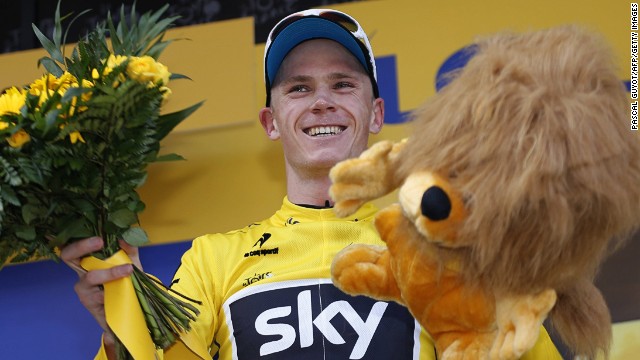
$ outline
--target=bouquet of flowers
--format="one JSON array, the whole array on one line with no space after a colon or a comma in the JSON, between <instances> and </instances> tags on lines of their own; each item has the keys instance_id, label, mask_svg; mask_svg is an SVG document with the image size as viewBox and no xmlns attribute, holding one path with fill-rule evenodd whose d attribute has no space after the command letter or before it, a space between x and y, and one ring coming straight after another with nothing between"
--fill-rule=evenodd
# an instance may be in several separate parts
<instances>
[{"instance_id":1,"label":"bouquet of flowers","mask_svg":"<svg viewBox=\"0 0 640 360\"><path fill-rule=\"evenodd\" d=\"M156 59L170 42L163 39L165 32L177 17L161 18L168 5L138 17L133 6L128 18L123 5L118 24L110 16L76 44L69 57L64 56L64 39L61 26L60 7L58 2L52 39L47 38L34 24L34 31L49 55L38 61L47 70L43 76L27 86L9 88L0 95L0 265L37 258L56 258L59 248L75 240L98 235L105 240L104 250L94 254L95 258L107 260L119 251L118 238L137 246L147 243L147 236L138 223L138 215L145 206L135 190L146 181L146 166L152 162L180 159L176 154L159 156L159 142L177 125L199 107L201 103L171 114L161 114L162 104L172 92L167 86L169 80L184 77L170 72ZM131 279L151 337L156 347L167 348L185 331L198 312L194 306L174 296L156 280L135 267ZM121 358L130 358L127 342L120 338Z\"/></svg>"}]
</instances>

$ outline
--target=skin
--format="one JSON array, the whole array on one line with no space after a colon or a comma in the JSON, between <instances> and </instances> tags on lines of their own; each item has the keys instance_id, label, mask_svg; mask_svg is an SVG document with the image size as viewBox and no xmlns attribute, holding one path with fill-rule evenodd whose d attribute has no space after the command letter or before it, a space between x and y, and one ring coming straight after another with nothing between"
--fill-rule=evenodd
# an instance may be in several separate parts
<instances>
[{"instance_id":1,"label":"skin","mask_svg":"<svg viewBox=\"0 0 640 360\"><path fill-rule=\"evenodd\" d=\"M259 113L260 122L269 138L282 143L285 160L288 199L293 203L323 206L329 198L328 191L330 186L329 171L339 161L358 156L367 148L369 133L378 133L383 125L384 105L382 98L374 98L371 83L363 67L345 48L330 40L318 39L304 42L292 50L282 63L271 90L271 106L261 109ZM79 265L81 258L103 247L102 239L93 237L67 245L61 252L61 258L78 273L79 279L74 288L81 302L94 317L104 330L103 340L109 359L115 359L114 346L114 337L107 324L104 313L104 295L99 285L128 276L132 273L132 265L122 265L105 270L83 271ZM141 268L137 249L121 241L121 246L137 266ZM341 130L336 134L320 136L310 136L314 129L327 126Z\"/></svg>"}]
</instances>

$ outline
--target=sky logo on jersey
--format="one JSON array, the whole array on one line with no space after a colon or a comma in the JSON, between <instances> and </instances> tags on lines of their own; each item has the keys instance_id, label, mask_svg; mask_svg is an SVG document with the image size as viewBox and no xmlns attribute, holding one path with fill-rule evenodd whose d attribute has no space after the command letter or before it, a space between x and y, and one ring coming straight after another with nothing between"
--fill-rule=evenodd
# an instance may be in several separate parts
<instances>
[{"instance_id":1,"label":"sky logo on jersey","mask_svg":"<svg viewBox=\"0 0 640 360\"><path fill-rule=\"evenodd\" d=\"M343 293L327 280L302 280L260 285L247 288L229 299L224 306L237 359L276 359L280 360L295 359L414 359L419 348L415 343L420 328L405 308L393 302L384 302L361 296L353 297Z\"/></svg>"}]
</instances>

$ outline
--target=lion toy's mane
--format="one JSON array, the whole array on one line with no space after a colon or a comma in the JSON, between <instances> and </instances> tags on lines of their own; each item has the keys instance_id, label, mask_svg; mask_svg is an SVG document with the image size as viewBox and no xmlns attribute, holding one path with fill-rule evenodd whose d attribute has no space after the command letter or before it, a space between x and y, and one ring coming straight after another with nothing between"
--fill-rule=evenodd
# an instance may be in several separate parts
<instances>
[{"instance_id":1,"label":"lion toy's mane","mask_svg":"<svg viewBox=\"0 0 640 360\"><path fill-rule=\"evenodd\" d=\"M457 249L457 255L463 255L464 274L469 281L483 279L490 287L519 292L529 292L551 287L558 292L558 302L551 316L559 326L580 321L574 317L609 317L591 310L576 313L562 312L563 302L581 302L574 297L597 296L582 286L582 280L591 282L604 256L617 247L638 224L640 212L640 139L629 130L629 103L609 48L604 39L572 26L535 32L525 36L506 34L491 37L478 43L477 53L451 83L416 112L413 131L404 151L400 171L405 175L423 168L446 173L451 184L467 196L468 217L459 230L458 243L468 246ZM587 334L568 342L596 340L610 335L593 335L607 326L581 330ZM562 322L556 317L569 316Z\"/></svg>"},{"instance_id":2,"label":"lion toy's mane","mask_svg":"<svg viewBox=\"0 0 640 360\"><path fill-rule=\"evenodd\" d=\"M495 292L522 294L555 289L557 301L549 316L565 342L577 352L593 356L601 349L608 350L610 334L610 316L600 293L593 285L593 280L603 259L620 245L638 227L640 211L640 138L630 130L629 100L617 70L612 52L602 37L577 26L562 26L523 34L503 33L480 39L474 48L475 53L465 67L454 74L450 83L413 113L412 129L407 142L386 166L394 175L383 174L385 191L398 187L410 175L425 170L439 174L461 194L467 214L457 230L455 246L440 249L442 259L457 259L461 265L460 272L467 283L481 283ZM337 199L337 208L341 206L340 186L331 189ZM364 201L382 194L362 195Z\"/></svg>"}]
</instances>

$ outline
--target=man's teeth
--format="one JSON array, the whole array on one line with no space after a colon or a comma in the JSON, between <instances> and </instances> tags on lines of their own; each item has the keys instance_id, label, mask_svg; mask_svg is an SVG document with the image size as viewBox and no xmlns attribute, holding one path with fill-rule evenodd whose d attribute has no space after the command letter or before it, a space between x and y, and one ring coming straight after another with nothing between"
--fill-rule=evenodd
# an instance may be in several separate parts
<instances>
[{"instance_id":1,"label":"man's teeth","mask_svg":"<svg viewBox=\"0 0 640 360\"><path fill-rule=\"evenodd\" d=\"M343 130L343 128L338 126L322 126L318 127L315 127L311 128L307 131L308 135L313 136L322 136L335 135L341 133Z\"/></svg>"}]
</instances>

